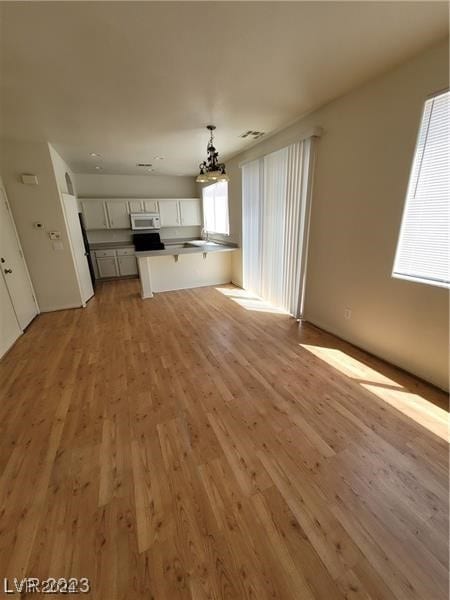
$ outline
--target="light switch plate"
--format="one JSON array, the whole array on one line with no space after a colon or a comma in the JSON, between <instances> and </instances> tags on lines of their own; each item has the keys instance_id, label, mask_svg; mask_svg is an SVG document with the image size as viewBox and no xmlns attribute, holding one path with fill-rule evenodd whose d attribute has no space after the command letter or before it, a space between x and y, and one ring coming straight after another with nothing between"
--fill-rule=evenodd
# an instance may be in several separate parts
<instances>
[{"instance_id":1,"label":"light switch plate","mask_svg":"<svg viewBox=\"0 0 450 600\"><path fill-rule=\"evenodd\" d=\"M38 178L36 175L30 174L22 174L21 177L22 183L28 185L38 185Z\"/></svg>"},{"instance_id":2,"label":"light switch plate","mask_svg":"<svg viewBox=\"0 0 450 600\"><path fill-rule=\"evenodd\" d=\"M52 246L55 251L59 251L63 250L64 247L62 242L60 241L53 241L52 244Z\"/></svg>"}]
</instances>

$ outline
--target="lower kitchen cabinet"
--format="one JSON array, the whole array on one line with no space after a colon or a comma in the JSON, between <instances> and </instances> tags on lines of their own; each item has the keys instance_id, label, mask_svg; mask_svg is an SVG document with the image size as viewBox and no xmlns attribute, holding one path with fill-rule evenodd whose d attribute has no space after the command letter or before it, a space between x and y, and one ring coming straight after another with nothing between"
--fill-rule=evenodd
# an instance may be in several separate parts
<instances>
[{"instance_id":1,"label":"lower kitchen cabinet","mask_svg":"<svg viewBox=\"0 0 450 600\"><path fill-rule=\"evenodd\" d=\"M97 258L98 273L100 278L108 278L117 277L119 274L116 257L114 256L112 257L107 257Z\"/></svg>"},{"instance_id":2,"label":"lower kitchen cabinet","mask_svg":"<svg viewBox=\"0 0 450 600\"><path fill-rule=\"evenodd\" d=\"M136 260L134 248L127 247L127 248L96 250L95 253L95 260L97 268L96 278L97 277L101 279L106 278L125 277L138 275L137 260Z\"/></svg>"},{"instance_id":3,"label":"lower kitchen cabinet","mask_svg":"<svg viewBox=\"0 0 450 600\"><path fill-rule=\"evenodd\" d=\"M137 263L136 259L134 255L130 256L118 256L117 259L119 274L121 276L126 276L137 275L138 273Z\"/></svg>"}]
</instances>

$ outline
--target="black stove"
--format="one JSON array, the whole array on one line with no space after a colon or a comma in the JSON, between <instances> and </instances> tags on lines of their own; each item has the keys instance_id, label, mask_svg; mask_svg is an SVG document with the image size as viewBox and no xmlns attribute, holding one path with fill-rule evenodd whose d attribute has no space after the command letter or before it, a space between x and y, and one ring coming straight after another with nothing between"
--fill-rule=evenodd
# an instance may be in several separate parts
<instances>
[{"instance_id":1,"label":"black stove","mask_svg":"<svg viewBox=\"0 0 450 600\"><path fill-rule=\"evenodd\" d=\"M136 251L141 251L162 250L165 248L164 243L161 242L160 238L160 234L156 232L152 232L150 233L141 233L133 234L133 241Z\"/></svg>"}]
</instances>

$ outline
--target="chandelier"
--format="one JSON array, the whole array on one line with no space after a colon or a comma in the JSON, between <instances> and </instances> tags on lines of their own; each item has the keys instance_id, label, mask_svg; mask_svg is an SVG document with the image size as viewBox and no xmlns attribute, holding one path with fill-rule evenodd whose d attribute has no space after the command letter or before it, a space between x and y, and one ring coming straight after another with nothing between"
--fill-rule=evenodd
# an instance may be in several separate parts
<instances>
[{"instance_id":1,"label":"chandelier","mask_svg":"<svg viewBox=\"0 0 450 600\"><path fill-rule=\"evenodd\" d=\"M218 153L213 143L214 142L213 131L217 128L213 125L208 125L207 128L210 132L210 139L207 146L207 159L199 165L200 172L195 181L199 183L205 183L223 181L229 181L229 177L226 175L225 168L225 164L218 162Z\"/></svg>"}]
</instances>

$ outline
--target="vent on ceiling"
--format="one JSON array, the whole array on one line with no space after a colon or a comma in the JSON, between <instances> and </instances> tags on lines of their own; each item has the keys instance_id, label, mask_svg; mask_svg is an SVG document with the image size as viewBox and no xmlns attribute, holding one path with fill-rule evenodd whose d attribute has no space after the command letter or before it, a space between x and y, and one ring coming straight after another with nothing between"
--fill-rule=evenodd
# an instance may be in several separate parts
<instances>
[{"instance_id":1,"label":"vent on ceiling","mask_svg":"<svg viewBox=\"0 0 450 600\"><path fill-rule=\"evenodd\" d=\"M240 135L241 138L246 138L251 137L256 140L257 139L258 139L265 135L265 132L250 130L247 131Z\"/></svg>"},{"instance_id":2,"label":"vent on ceiling","mask_svg":"<svg viewBox=\"0 0 450 600\"><path fill-rule=\"evenodd\" d=\"M150 163L137 163L137 166L140 167L150 167L153 165Z\"/></svg>"}]
</instances>

